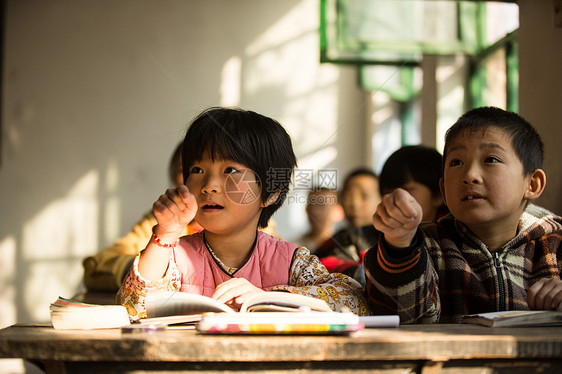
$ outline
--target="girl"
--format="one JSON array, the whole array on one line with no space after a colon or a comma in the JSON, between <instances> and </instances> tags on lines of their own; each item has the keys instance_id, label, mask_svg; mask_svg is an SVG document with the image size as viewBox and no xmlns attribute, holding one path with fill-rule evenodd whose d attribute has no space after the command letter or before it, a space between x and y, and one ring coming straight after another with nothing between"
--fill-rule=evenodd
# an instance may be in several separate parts
<instances>
[{"instance_id":1,"label":"girl","mask_svg":"<svg viewBox=\"0 0 562 374\"><path fill-rule=\"evenodd\" d=\"M237 109L211 108L198 116L187 131L183 145L182 161L185 185L166 191L152 206L158 224L153 227L153 234L146 248L140 253L117 295L117 301L126 306L132 319L145 318L144 298L150 290L176 290L209 296L228 305L237 310L250 295L271 290L292 292L323 299L337 312L344 306L361 315L367 314L362 287L352 279L341 274L330 274L307 249L268 235L257 229L266 227L271 216L282 204L287 194L296 160L289 135L277 121L254 112ZM201 233L180 237L183 228L194 219L205 229Z\"/></svg>"}]
</instances>

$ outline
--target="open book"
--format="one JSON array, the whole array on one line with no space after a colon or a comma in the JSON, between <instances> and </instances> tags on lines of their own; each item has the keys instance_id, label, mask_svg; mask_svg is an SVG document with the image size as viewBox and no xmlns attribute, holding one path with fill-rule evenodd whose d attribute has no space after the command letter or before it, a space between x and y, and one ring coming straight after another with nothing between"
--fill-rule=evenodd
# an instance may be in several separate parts
<instances>
[{"instance_id":1,"label":"open book","mask_svg":"<svg viewBox=\"0 0 562 374\"><path fill-rule=\"evenodd\" d=\"M197 322L201 320L202 314L210 312L236 314L236 312L228 306L209 297L201 295L182 292L168 291L155 291L148 294L145 300L145 305L148 318L138 321L144 324L167 324ZM315 312L333 312L327 303L323 300L302 295L276 291L255 294L241 306L240 313L259 312L298 312L304 310Z\"/></svg>"},{"instance_id":2,"label":"open book","mask_svg":"<svg viewBox=\"0 0 562 374\"><path fill-rule=\"evenodd\" d=\"M121 305L110 305L92 304L84 303L62 297L58 297L56 301L50 304L50 312L52 325L56 329L89 329L116 328L130 325L129 316L125 307Z\"/></svg>"},{"instance_id":3,"label":"open book","mask_svg":"<svg viewBox=\"0 0 562 374\"><path fill-rule=\"evenodd\" d=\"M510 327L541 326L562 325L562 311L546 310L539 310L537 311L510 311L492 312L468 315L464 317L463 322L468 323L478 324L491 327Z\"/></svg>"}]
</instances>

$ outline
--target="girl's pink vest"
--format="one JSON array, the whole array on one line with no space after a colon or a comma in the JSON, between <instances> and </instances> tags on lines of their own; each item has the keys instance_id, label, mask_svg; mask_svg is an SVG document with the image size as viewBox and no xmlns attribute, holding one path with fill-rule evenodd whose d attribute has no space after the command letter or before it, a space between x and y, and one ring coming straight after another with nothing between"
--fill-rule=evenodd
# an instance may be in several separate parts
<instances>
[{"instance_id":1,"label":"girl's pink vest","mask_svg":"<svg viewBox=\"0 0 562 374\"><path fill-rule=\"evenodd\" d=\"M203 232L182 237L179 244L174 250L175 260L182 277L181 291L209 296L213 294L216 286L234 277L246 279L256 286L267 291L278 285L287 285L293 255L298 245L284 241L280 239L258 231L256 245L247 262L232 275L222 270L206 247L203 238Z\"/></svg>"}]
</instances>

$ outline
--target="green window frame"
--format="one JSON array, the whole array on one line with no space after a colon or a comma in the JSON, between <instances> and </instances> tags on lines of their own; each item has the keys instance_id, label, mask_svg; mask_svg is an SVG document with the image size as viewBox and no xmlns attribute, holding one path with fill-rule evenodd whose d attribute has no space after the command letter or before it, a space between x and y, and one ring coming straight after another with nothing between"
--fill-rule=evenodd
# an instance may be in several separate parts
<instances>
[{"instance_id":1,"label":"green window frame","mask_svg":"<svg viewBox=\"0 0 562 374\"><path fill-rule=\"evenodd\" d=\"M415 78L425 54L449 55L462 54L469 58L469 76L465 86L466 93L465 102L466 109L491 104L486 94L489 87L488 64L500 50L504 55L506 109L517 112L518 106L518 81L517 30L509 32L499 40L487 40L487 1L415 0L320 0L320 59L321 63L349 64L359 66L359 82L362 88L370 92L382 91L401 104L399 117L402 122L402 141L406 142L415 127L412 109L421 92L421 86ZM445 27L450 32L444 40L438 33L427 32L436 38L424 40L416 32L421 30L409 24L419 25L413 16L414 12L421 9L434 20L443 20L427 11L433 9L435 14L449 14ZM387 32L378 26L387 24L394 32ZM394 21L408 20L397 29ZM382 14L379 9L388 10L388 21ZM516 0L497 2L517 4Z\"/></svg>"}]
</instances>

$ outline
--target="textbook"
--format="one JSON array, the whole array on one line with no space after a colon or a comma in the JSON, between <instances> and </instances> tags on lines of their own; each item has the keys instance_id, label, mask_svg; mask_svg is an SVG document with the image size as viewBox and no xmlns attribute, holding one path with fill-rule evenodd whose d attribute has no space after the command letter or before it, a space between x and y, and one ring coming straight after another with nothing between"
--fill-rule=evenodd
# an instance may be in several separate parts
<instances>
[{"instance_id":1,"label":"textbook","mask_svg":"<svg viewBox=\"0 0 562 374\"><path fill-rule=\"evenodd\" d=\"M139 323L148 324L167 324L197 322L201 320L202 314L212 312L233 314L259 312L298 312L303 310L319 312L333 312L325 301L302 295L276 291L257 293L246 301L241 307L240 311L236 312L228 306L209 297L201 295L176 291L153 291L146 296L145 303L147 319L141 319Z\"/></svg>"},{"instance_id":2,"label":"textbook","mask_svg":"<svg viewBox=\"0 0 562 374\"><path fill-rule=\"evenodd\" d=\"M203 334L222 334L233 335L257 334L274 335L300 334L309 335L336 335L347 334L358 331L364 328L358 316L350 312L341 313L333 312L324 312L303 311L294 313L278 312L246 313L205 313L196 327L197 331Z\"/></svg>"},{"instance_id":3,"label":"textbook","mask_svg":"<svg viewBox=\"0 0 562 374\"><path fill-rule=\"evenodd\" d=\"M562 311L546 310L536 310L532 311L508 311L492 312L468 315L464 317L463 322L466 323L478 324L491 327L526 327L535 326L533 327L543 326L562 325Z\"/></svg>"},{"instance_id":4,"label":"textbook","mask_svg":"<svg viewBox=\"0 0 562 374\"><path fill-rule=\"evenodd\" d=\"M90 329L117 328L130 325L129 316L125 307L121 305L111 305L91 304L80 302L62 297L58 297L56 301L50 304L51 323L55 329Z\"/></svg>"}]
</instances>

